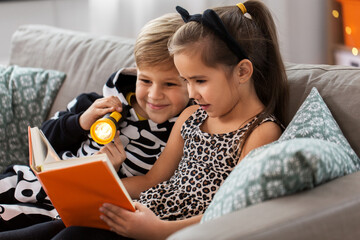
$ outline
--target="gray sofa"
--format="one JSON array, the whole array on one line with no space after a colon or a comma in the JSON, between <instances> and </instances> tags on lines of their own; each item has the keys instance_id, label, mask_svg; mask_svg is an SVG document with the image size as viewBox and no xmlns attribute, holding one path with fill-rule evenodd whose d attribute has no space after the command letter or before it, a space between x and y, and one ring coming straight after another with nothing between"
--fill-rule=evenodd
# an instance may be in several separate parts
<instances>
[{"instance_id":1,"label":"gray sofa","mask_svg":"<svg viewBox=\"0 0 360 240\"><path fill-rule=\"evenodd\" d=\"M360 239L360 172L336 179L311 190L305 191L289 196L266 201L226 215L214 220L186 228L172 235L168 239ZM88 34L45 26L34 25L20 26L12 38L11 56L9 63L21 66L60 70L66 73L67 77L55 99L54 103L49 114L50 117L58 110L65 109L67 103L81 92L95 91L100 93L103 84L112 73L121 67L134 66L132 51L134 40L110 36L93 36ZM338 66L295 64L286 64L290 88L290 99L288 123L313 87L317 88L352 147L359 157L360 150L360 69L356 68Z\"/></svg>"}]
</instances>

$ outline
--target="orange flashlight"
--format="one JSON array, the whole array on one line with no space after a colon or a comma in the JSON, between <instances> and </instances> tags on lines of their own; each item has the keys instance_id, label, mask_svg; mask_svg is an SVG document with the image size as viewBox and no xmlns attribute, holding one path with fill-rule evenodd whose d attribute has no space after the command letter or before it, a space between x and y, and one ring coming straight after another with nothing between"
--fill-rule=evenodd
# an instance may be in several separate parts
<instances>
[{"instance_id":1,"label":"orange flashlight","mask_svg":"<svg viewBox=\"0 0 360 240\"><path fill-rule=\"evenodd\" d=\"M118 128L120 124L127 115L130 109L124 106L123 107L123 111L120 113L116 111L106 114L103 118L99 119L92 125L90 129L90 133L94 141L100 144L104 145L112 141Z\"/></svg>"}]
</instances>

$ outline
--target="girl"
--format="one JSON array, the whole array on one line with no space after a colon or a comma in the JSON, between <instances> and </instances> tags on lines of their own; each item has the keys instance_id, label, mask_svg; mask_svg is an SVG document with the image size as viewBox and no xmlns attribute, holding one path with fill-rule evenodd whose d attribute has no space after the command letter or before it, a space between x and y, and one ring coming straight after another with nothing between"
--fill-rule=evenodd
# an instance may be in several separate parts
<instances>
[{"instance_id":1,"label":"girl","mask_svg":"<svg viewBox=\"0 0 360 240\"><path fill-rule=\"evenodd\" d=\"M201 215L207 208L217 190L235 166L253 149L276 140L282 132L279 121L283 121L285 105L287 101L287 85L284 67L279 51L274 22L267 8L259 1L251 0L237 6L223 7L205 11L202 15L189 15L185 9L177 8L186 24L178 30L169 43L169 48L180 75L187 83L189 95L199 104L185 109L174 125L165 149L153 167L146 175L127 178L122 181L133 198L139 199L135 204L137 212L130 212L110 204L104 204L99 210L104 214L100 217L108 224L112 231L78 227L69 227L60 232L54 239L123 239L127 237L138 239L164 239L175 231L200 221Z\"/></svg>"}]
</instances>

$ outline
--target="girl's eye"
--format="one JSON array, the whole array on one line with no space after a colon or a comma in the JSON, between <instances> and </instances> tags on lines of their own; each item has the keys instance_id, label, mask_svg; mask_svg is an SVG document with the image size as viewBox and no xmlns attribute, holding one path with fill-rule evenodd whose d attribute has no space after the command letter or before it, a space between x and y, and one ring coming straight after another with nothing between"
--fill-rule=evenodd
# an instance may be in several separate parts
<instances>
[{"instance_id":1,"label":"girl's eye","mask_svg":"<svg viewBox=\"0 0 360 240\"><path fill-rule=\"evenodd\" d=\"M207 81L203 80L196 80L197 83L202 84L200 83L205 83Z\"/></svg>"}]
</instances>

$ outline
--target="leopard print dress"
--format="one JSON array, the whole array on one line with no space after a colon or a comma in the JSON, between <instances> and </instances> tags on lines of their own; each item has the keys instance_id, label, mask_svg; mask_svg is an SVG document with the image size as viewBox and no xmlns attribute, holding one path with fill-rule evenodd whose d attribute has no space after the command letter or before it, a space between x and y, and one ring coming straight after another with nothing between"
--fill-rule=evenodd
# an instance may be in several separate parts
<instances>
[{"instance_id":1,"label":"leopard print dress","mask_svg":"<svg viewBox=\"0 0 360 240\"><path fill-rule=\"evenodd\" d=\"M163 182L148 190L140 194L139 202L151 209L154 213L162 219L171 220L175 220L187 218L201 214L206 210L218 189L236 165L237 161L236 155L237 155L239 143L249 127L256 121L257 117L253 119L243 127L233 132L222 134L211 134L201 131L200 127L207 117L207 113L200 108L184 122L181 130L181 134L184 140L184 154L174 175L167 181ZM277 122L274 116L269 116L262 121L259 125L267 121Z\"/></svg>"}]
</instances>

